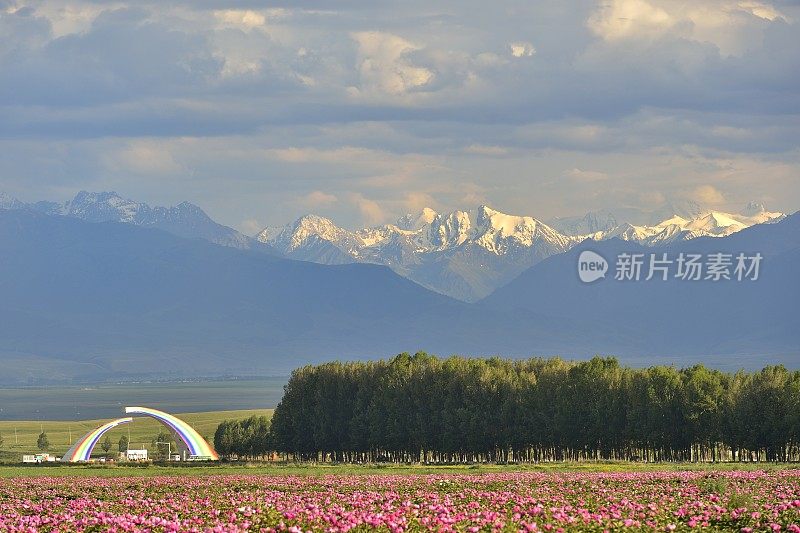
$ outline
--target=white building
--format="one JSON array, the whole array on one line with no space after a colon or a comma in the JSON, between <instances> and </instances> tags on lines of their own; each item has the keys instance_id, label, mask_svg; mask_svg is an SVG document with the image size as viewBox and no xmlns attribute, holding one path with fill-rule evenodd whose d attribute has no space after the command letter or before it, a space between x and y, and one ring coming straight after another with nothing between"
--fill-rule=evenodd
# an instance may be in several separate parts
<instances>
[{"instance_id":1,"label":"white building","mask_svg":"<svg viewBox=\"0 0 800 533\"><path fill-rule=\"evenodd\" d=\"M56 462L57 458L47 453L31 455L23 455L23 463L29 463L40 464L44 462Z\"/></svg>"},{"instance_id":2,"label":"white building","mask_svg":"<svg viewBox=\"0 0 800 533\"><path fill-rule=\"evenodd\" d=\"M131 461L148 461L148 453L146 449L128 449L125 454L126 460Z\"/></svg>"}]
</instances>

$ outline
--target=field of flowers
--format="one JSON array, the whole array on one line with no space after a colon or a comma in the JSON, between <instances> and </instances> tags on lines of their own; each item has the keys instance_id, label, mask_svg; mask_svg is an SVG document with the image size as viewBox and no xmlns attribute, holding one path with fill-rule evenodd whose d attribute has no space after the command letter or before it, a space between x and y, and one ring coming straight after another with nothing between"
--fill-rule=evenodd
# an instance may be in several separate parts
<instances>
[{"instance_id":1,"label":"field of flowers","mask_svg":"<svg viewBox=\"0 0 800 533\"><path fill-rule=\"evenodd\" d=\"M773 471L590 473L519 473L435 475L221 476L135 478L61 477L0 479L0 530L13 532L72 531L368 531L378 528L391 531L427 530L450 531L601 531L615 529L678 531L699 528L722 531L800 531L800 470Z\"/></svg>"}]
</instances>

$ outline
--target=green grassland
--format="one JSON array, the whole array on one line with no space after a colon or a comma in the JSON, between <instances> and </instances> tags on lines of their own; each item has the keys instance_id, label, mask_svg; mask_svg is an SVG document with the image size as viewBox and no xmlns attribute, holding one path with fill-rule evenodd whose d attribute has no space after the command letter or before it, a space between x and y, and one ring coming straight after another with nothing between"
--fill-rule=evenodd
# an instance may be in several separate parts
<instances>
[{"instance_id":1,"label":"green grassland","mask_svg":"<svg viewBox=\"0 0 800 533\"><path fill-rule=\"evenodd\" d=\"M0 421L0 434L4 440L0 448L0 463L19 463L23 454L40 453L36 445L38 436L42 431L46 433L51 446L49 453L61 457L71 445L85 434L108 420L86 420L77 422L63 421ZM152 453L155 447L152 443L154 436L165 427L150 417L135 417L133 422L119 426L106 433L113 445L111 451L116 454L118 441L122 435L129 435L130 448L146 448ZM190 413L171 413L188 423L211 442L218 424L224 420L246 418L253 415L265 415L271 417L272 409L258 409L256 410L239 410ZM102 455L99 443L94 451L94 455Z\"/></svg>"},{"instance_id":2,"label":"green grassland","mask_svg":"<svg viewBox=\"0 0 800 533\"><path fill-rule=\"evenodd\" d=\"M482 464L478 465L402 465L386 464L354 465L274 463L237 463L157 465L152 464L133 466L101 464L85 465L20 465L22 455L37 453L36 440L42 429L46 432L51 445L50 453L60 457L70 447L70 437L73 442L108 419L71 422L67 421L0 421L0 433L4 441L0 448L0 477L57 476L130 476L243 474L258 475L294 475L315 476L328 474L399 475L428 474L476 474L498 472L534 471L541 472L617 472L679 470L702 470L706 471L798 468L800 465L783 465L771 463L662 463L596 462L592 461L511 465ZM173 413L191 425L202 435L212 440L217 426L223 420L242 419L253 415L270 417L273 411L268 409ZM110 452L117 453L117 443L122 435L129 435L131 448L142 446L154 452L153 438L164 426L149 417L136 417L132 423L120 426L107 433L113 445ZM98 444L94 456L100 456L102 452Z\"/></svg>"},{"instance_id":3,"label":"green grassland","mask_svg":"<svg viewBox=\"0 0 800 533\"><path fill-rule=\"evenodd\" d=\"M795 464L757 463L654 463L604 462L575 462L511 465L482 464L478 465L352 465L272 463L221 463L215 465L205 464L191 464L126 466L116 465L68 465L39 466L0 465L0 478L17 477L56 476L137 477L168 476L251 475L279 476L284 475L314 476L331 475L379 475L478 474L502 472L632 472L693 470L711 472L738 470L762 470L771 471L800 467Z\"/></svg>"}]
</instances>

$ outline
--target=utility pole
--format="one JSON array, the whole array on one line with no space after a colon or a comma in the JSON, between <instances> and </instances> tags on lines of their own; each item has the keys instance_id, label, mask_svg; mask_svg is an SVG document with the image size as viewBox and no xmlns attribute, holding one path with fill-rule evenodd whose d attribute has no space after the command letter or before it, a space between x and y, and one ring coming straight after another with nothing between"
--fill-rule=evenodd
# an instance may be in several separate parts
<instances>
[{"instance_id":1,"label":"utility pole","mask_svg":"<svg viewBox=\"0 0 800 533\"><path fill-rule=\"evenodd\" d=\"M15 445L18 445L17 429L16 425L14 429L15 441Z\"/></svg>"},{"instance_id":2,"label":"utility pole","mask_svg":"<svg viewBox=\"0 0 800 533\"><path fill-rule=\"evenodd\" d=\"M69 436L69 442L70 446L72 444L71 427L72 426L68 426Z\"/></svg>"}]
</instances>

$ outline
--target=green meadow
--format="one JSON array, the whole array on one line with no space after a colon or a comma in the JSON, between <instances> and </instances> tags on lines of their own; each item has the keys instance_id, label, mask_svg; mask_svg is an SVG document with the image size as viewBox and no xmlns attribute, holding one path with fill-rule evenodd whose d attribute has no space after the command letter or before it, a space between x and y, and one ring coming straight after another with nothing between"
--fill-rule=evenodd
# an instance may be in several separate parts
<instances>
[{"instance_id":1,"label":"green meadow","mask_svg":"<svg viewBox=\"0 0 800 533\"><path fill-rule=\"evenodd\" d=\"M280 460L272 463L254 462L221 462L217 464L146 464L134 466L125 466L112 464L72 465L20 465L22 455L38 453L36 442L40 432L45 430L51 445L49 453L60 457L76 440L108 419L76 421L0 421L0 433L4 442L0 446L0 477L57 476L133 476L238 474L315 476L330 474L344 475L357 474L369 475L384 474L477 474L499 472L536 471L545 472L608 472L700 470L708 471L731 470L771 470L787 468L792 466L771 463L637 463L610 461L567 462L511 465L489 464L461 465L377 464L362 465L342 464L285 463ZM172 413L191 425L211 442L217 425L224 420L243 419L254 415L271 417L273 409L253 409L182 413ZM133 422L116 428L107 433L112 444L111 453L116 454L118 441L122 435L129 435L130 448L145 447L152 453L155 449L152 440L164 426L149 417L135 417ZM99 443L94 452L95 456L103 455Z\"/></svg>"},{"instance_id":2,"label":"green meadow","mask_svg":"<svg viewBox=\"0 0 800 533\"><path fill-rule=\"evenodd\" d=\"M337 475L378 475L477 474L511 472L546 472L555 473L578 472L633 472L694 470L712 472L739 470L755 470L774 471L797 467L797 465L772 463L670 463L588 462L571 462L513 465L482 464L478 465L394 465L372 464L368 465L336 464L285 463L277 461L273 463L258 463L176 464L172 465L152 464L137 466L103 465L54 465L40 466L0 465L0 478L48 476L136 477L173 476L248 475L283 476L287 475L308 476Z\"/></svg>"},{"instance_id":3,"label":"green meadow","mask_svg":"<svg viewBox=\"0 0 800 533\"><path fill-rule=\"evenodd\" d=\"M110 419L67 421L0 421L0 435L3 441L0 447L0 463L20 463L23 454L41 453L37 447L37 438L42 431L46 432L50 445L48 452L59 457L63 455L74 442L88 432ZM119 426L106 433L112 444L111 453L117 453L119 440L124 434L129 437L129 448L134 449L146 448L152 453L155 447L152 443L153 439L163 427L160 423L150 417L135 417L133 422ZM222 420L246 418L255 415L271 416L272 409L255 409L253 410L236 410L184 413L171 413L188 423L212 443L215 430ZM94 451L94 455L102 455L99 442ZM123 412L118 416L125 416Z\"/></svg>"}]
</instances>

